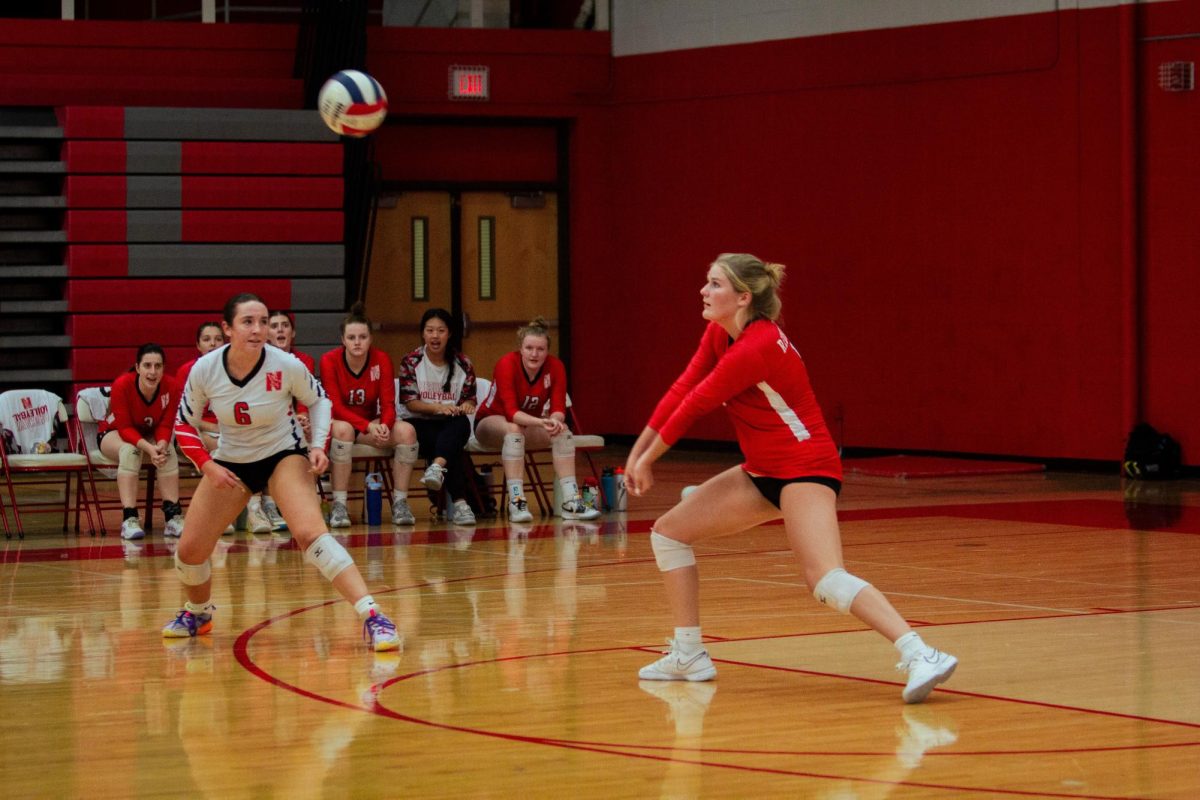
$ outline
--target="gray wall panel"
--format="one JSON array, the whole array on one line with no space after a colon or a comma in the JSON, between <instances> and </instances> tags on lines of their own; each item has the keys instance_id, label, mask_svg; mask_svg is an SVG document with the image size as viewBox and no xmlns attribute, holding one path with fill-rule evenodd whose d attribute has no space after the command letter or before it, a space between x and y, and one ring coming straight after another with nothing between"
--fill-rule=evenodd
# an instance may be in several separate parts
<instances>
[{"instance_id":1,"label":"gray wall panel","mask_svg":"<svg viewBox=\"0 0 1200 800\"><path fill-rule=\"evenodd\" d=\"M130 245L128 275L139 277L175 276L182 275L216 277L258 277L343 276L344 248L339 244L195 244L149 245Z\"/></svg>"},{"instance_id":2,"label":"gray wall panel","mask_svg":"<svg viewBox=\"0 0 1200 800\"><path fill-rule=\"evenodd\" d=\"M335 313L309 312L295 313L296 345L318 359L320 355L339 344L339 326L345 315L341 310Z\"/></svg>"},{"instance_id":3,"label":"gray wall panel","mask_svg":"<svg viewBox=\"0 0 1200 800\"><path fill-rule=\"evenodd\" d=\"M339 141L339 137L325 125L316 110L223 109L152 108L127 108L125 112L125 139L233 140L238 141L298 141L331 142Z\"/></svg>"},{"instance_id":4,"label":"gray wall panel","mask_svg":"<svg viewBox=\"0 0 1200 800\"><path fill-rule=\"evenodd\" d=\"M126 242L178 242L182 237L182 212L178 210L165 210L163 211L131 211L126 214L127 223Z\"/></svg>"},{"instance_id":5,"label":"gray wall panel","mask_svg":"<svg viewBox=\"0 0 1200 800\"><path fill-rule=\"evenodd\" d=\"M148 177L132 176L127 178L126 204L128 208L154 208L177 209L181 207L182 178L178 175Z\"/></svg>"},{"instance_id":6,"label":"gray wall panel","mask_svg":"<svg viewBox=\"0 0 1200 800\"><path fill-rule=\"evenodd\" d=\"M333 280L323 279L310 280L296 279L291 282L291 291L293 310L342 310L345 306L345 294L344 281L340 279Z\"/></svg>"},{"instance_id":7,"label":"gray wall panel","mask_svg":"<svg viewBox=\"0 0 1200 800\"><path fill-rule=\"evenodd\" d=\"M164 142L126 142L126 173L131 174L179 174L181 170L181 144L177 141L168 141Z\"/></svg>"}]
</instances>

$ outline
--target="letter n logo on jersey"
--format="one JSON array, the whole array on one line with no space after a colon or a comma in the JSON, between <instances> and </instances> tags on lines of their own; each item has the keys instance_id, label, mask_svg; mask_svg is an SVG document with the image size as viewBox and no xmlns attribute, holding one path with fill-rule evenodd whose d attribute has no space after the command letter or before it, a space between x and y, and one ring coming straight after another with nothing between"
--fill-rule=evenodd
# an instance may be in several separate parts
<instances>
[{"instance_id":1,"label":"letter n logo on jersey","mask_svg":"<svg viewBox=\"0 0 1200 800\"><path fill-rule=\"evenodd\" d=\"M381 380L381 368L378 364L372 366L370 373L370 381L375 382Z\"/></svg>"},{"instance_id":2,"label":"letter n logo on jersey","mask_svg":"<svg viewBox=\"0 0 1200 800\"><path fill-rule=\"evenodd\" d=\"M31 398L27 397L21 397L21 403L24 409L31 410L33 406L33 402Z\"/></svg>"},{"instance_id":3,"label":"letter n logo on jersey","mask_svg":"<svg viewBox=\"0 0 1200 800\"><path fill-rule=\"evenodd\" d=\"M283 382L282 379L282 371L275 371L271 372L267 372L265 377L266 381L265 387L266 391L281 391Z\"/></svg>"}]
</instances>

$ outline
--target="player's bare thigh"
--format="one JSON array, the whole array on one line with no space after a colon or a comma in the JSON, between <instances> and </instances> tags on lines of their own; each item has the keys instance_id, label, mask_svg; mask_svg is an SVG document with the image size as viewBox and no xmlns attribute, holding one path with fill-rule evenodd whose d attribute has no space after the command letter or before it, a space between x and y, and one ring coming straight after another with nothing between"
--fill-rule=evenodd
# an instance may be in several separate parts
<instances>
[{"instance_id":1,"label":"player's bare thigh","mask_svg":"<svg viewBox=\"0 0 1200 800\"><path fill-rule=\"evenodd\" d=\"M806 583L811 587L832 569L844 566L836 508L837 495L830 487L818 483L796 482L783 487L781 501L786 533L790 547L802 563Z\"/></svg>"},{"instance_id":2,"label":"player's bare thigh","mask_svg":"<svg viewBox=\"0 0 1200 800\"><path fill-rule=\"evenodd\" d=\"M732 467L707 480L656 521L653 529L661 535L688 544L748 529L780 517L782 512L764 498L741 467Z\"/></svg>"},{"instance_id":3,"label":"player's bare thigh","mask_svg":"<svg viewBox=\"0 0 1200 800\"><path fill-rule=\"evenodd\" d=\"M500 415L493 415L480 420L476 426L475 437L484 447L495 450L500 449L505 435L511 432L521 432L525 437L525 446L527 450L533 450L546 449L550 447L550 437L544 428L540 426L521 426L507 421Z\"/></svg>"},{"instance_id":4,"label":"player's bare thigh","mask_svg":"<svg viewBox=\"0 0 1200 800\"><path fill-rule=\"evenodd\" d=\"M297 454L285 457L277 464L268 482L268 491L288 525L289 530L298 545L303 548L327 531L309 462L307 458Z\"/></svg>"},{"instance_id":5,"label":"player's bare thigh","mask_svg":"<svg viewBox=\"0 0 1200 800\"><path fill-rule=\"evenodd\" d=\"M201 479L188 505L183 534L177 548L180 559L189 564L199 563L208 558L226 528L237 518L250 496L249 490L241 483L236 487L222 487L215 484L206 476Z\"/></svg>"}]
</instances>

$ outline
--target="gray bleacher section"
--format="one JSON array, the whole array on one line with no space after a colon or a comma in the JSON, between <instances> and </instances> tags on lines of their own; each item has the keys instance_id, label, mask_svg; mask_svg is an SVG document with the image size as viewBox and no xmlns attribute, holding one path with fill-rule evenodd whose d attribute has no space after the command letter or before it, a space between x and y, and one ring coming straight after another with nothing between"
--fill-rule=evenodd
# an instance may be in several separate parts
<instances>
[{"instance_id":1,"label":"gray bleacher section","mask_svg":"<svg viewBox=\"0 0 1200 800\"><path fill-rule=\"evenodd\" d=\"M210 140L317 142L339 142L339 137L323 124L318 114L310 110L222 109L172 109L131 107L125 109L125 140Z\"/></svg>"},{"instance_id":2,"label":"gray bleacher section","mask_svg":"<svg viewBox=\"0 0 1200 800\"><path fill-rule=\"evenodd\" d=\"M149 244L130 244L129 249L129 276L134 277L163 277L217 275L234 277L323 276L341 276L344 258L343 246L339 244L232 244L216 245L190 244L167 245Z\"/></svg>"}]
</instances>

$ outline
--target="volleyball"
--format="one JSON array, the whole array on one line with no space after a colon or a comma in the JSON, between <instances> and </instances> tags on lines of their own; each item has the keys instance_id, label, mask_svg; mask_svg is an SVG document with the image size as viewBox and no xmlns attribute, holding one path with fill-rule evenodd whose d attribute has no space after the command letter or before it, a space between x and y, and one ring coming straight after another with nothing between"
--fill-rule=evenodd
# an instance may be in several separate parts
<instances>
[{"instance_id":1,"label":"volleyball","mask_svg":"<svg viewBox=\"0 0 1200 800\"><path fill-rule=\"evenodd\" d=\"M384 90L376 80L366 73L355 70L342 70L327 80L320 90L318 97L318 110L323 120L331 130L340 135L362 138L379 127L387 114L387 99Z\"/></svg>"}]
</instances>

